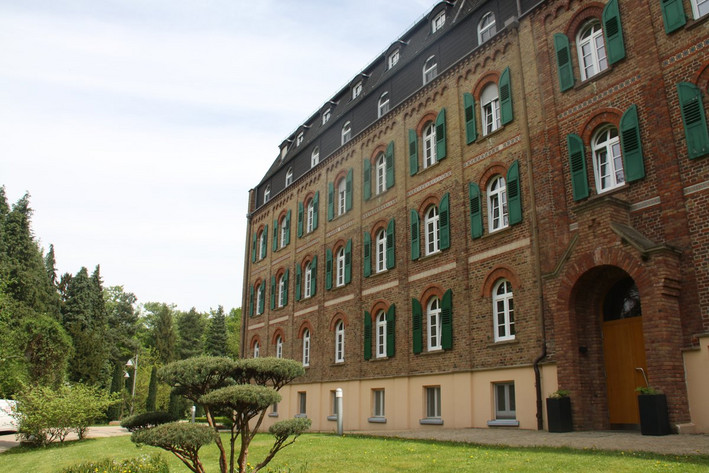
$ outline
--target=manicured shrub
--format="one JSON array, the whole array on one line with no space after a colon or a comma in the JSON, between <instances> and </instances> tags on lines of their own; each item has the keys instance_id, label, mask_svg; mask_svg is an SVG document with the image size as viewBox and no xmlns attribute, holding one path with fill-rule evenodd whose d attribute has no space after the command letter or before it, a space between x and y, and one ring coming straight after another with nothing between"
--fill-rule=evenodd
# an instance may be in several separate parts
<instances>
[{"instance_id":1,"label":"manicured shrub","mask_svg":"<svg viewBox=\"0 0 709 473\"><path fill-rule=\"evenodd\" d=\"M214 441L219 435L209 426L189 423L173 422L148 429L144 429L133 432L131 436L131 441L137 444L145 444L161 448L174 454L192 471L196 473L204 473L204 468L199 458L198 452L201 447Z\"/></svg>"},{"instance_id":2,"label":"manicured shrub","mask_svg":"<svg viewBox=\"0 0 709 473\"><path fill-rule=\"evenodd\" d=\"M131 432L152 427L171 422L175 420L170 413L161 411L155 411L153 412L149 412L128 417L121 421L121 427L125 428Z\"/></svg>"},{"instance_id":3,"label":"manicured shrub","mask_svg":"<svg viewBox=\"0 0 709 473\"><path fill-rule=\"evenodd\" d=\"M100 461L90 461L71 466L61 470L61 473L124 473L128 472L133 473L169 473L169 468L167 462L159 455L152 455L148 456L142 456L134 458L122 460L115 460L107 459Z\"/></svg>"}]
</instances>

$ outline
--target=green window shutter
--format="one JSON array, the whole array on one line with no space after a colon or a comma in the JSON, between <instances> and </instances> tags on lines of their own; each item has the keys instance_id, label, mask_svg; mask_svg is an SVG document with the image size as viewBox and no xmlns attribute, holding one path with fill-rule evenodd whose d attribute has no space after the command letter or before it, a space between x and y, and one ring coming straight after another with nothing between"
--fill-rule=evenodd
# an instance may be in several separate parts
<instances>
[{"instance_id":1,"label":"green window shutter","mask_svg":"<svg viewBox=\"0 0 709 473\"><path fill-rule=\"evenodd\" d=\"M252 263L256 262L257 252L257 237L258 237L257 233L254 233L252 239L252 250L251 254L252 258L251 257Z\"/></svg>"},{"instance_id":2,"label":"green window shutter","mask_svg":"<svg viewBox=\"0 0 709 473\"><path fill-rule=\"evenodd\" d=\"M289 269L286 269L284 276L284 283L285 287L284 294L284 298L283 305L287 305L288 303L288 299L289 279Z\"/></svg>"},{"instance_id":3,"label":"green window shutter","mask_svg":"<svg viewBox=\"0 0 709 473\"><path fill-rule=\"evenodd\" d=\"M606 48L609 64L613 64L619 61L625 57L625 50L620 16L618 4L618 0L609 0L603 10L602 17L604 38L605 37Z\"/></svg>"},{"instance_id":4,"label":"green window shutter","mask_svg":"<svg viewBox=\"0 0 709 473\"><path fill-rule=\"evenodd\" d=\"M476 121L475 100L471 93L463 93L466 131L466 141L468 145L476 141L477 138Z\"/></svg>"},{"instance_id":5,"label":"green window shutter","mask_svg":"<svg viewBox=\"0 0 709 473\"><path fill-rule=\"evenodd\" d=\"M264 237L264 243L262 247L261 248L261 259L265 258L267 254L267 243L268 229L268 225L265 225L262 236L263 239Z\"/></svg>"},{"instance_id":6,"label":"green window shutter","mask_svg":"<svg viewBox=\"0 0 709 473\"><path fill-rule=\"evenodd\" d=\"M334 183L329 181L328 186L328 206L327 215L328 221L331 221L334 217Z\"/></svg>"},{"instance_id":7,"label":"green window shutter","mask_svg":"<svg viewBox=\"0 0 709 473\"><path fill-rule=\"evenodd\" d=\"M685 82L677 84L678 92L684 126L689 158L694 159L709 154L709 132L703 104L701 90L693 84Z\"/></svg>"},{"instance_id":8,"label":"green window shutter","mask_svg":"<svg viewBox=\"0 0 709 473\"><path fill-rule=\"evenodd\" d=\"M395 221L392 217L387 226L386 233L386 269L393 269L395 266Z\"/></svg>"},{"instance_id":9,"label":"green window shutter","mask_svg":"<svg viewBox=\"0 0 709 473\"><path fill-rule=\"evenodd\" d=\"M302 295L301 296L302 291L301 287L302 283L302 270L300 264L296 265L296 270L295 293L295 300L300 302Z\"/></svg>"},{"instance_id":10,"label":"green window shutter","mask_svg":"<svg viewBox=\"0 0 709 473\"><path fill-rule=\"evenodd\" d=\"M416 298L412 298L412 345L414 354L420 354L423 350L423 330L422 326L423 322L423 312L421 304Z\"/></svg>"},{"instance_id":11,"label":"green window shutter","mask_svg":"<svg viewBox=\"0 0 709 473\"><path fill-rule=\"evenodd\" d=\"M364 259L363 264L363 273L365 278L371 276L371 237L368 231L364 231L363 246Z\"/></svg>"},{"instance_id":12,"label":"green window shutter","mask_svg":"<svg viewBox=\"0 0 709 473\"><path fill-rule=\"evenodd\" d=\"M508 170L506 181L507 189L508 211L509 225L519 224L522 220L522 218L521 184L519 174L519 164L518 160L515 160Z\"/></svg>"},{"instance_id":13,"label":"green window shutter","mask_svg":"<svg viewBox=\"0 0 709 473\"><path fill-rule=\"evenodd\" d=\"M273 230L272 247L272 251L274 251L275 252L278 248L278 244L279 240L278 235L278 229L279 225L277 219L274 219L273 224Z\"/></svg>"},{"instance_id":14,"label":"green window shutter","mask_svg":"<svg viewBox=\"0 0 709 473\"><path fill-rule=\"evenodd\" d=\"M387 147L385 158L385 169L386 173L385 176L385 180L386 188L388 189L393 187L395 183L394 176L394 143L392 140Z\"/></svg>"},{"instance_id":15,"label":"green window shutter","mask_svg":"<svg viewBox=\"0 0 709 473\"><path fill-rule=\"evenodd\" d=\"M276 280L275 276L271 276L271 286L270 303L270 307L272 310L275 309L276 301Z\"/></svg>"},{"instance_id":16,"label":"green window shutter","mask_svg":"<svg viewBox=\"0 0 709 473\"><path fill-rule=\"evenodd\" d=\"M345 280L345 284L349 284L351 282L352 268L352 239L349 239L346 245L345 250L345 276L344 274Z\"/></svg>"},{"instance_id":17,"label":"green window shutter","mask_svg":"<svg viewBox=\"0 0 709 473\"><path fill-rule=\"evenodd\" d=\"M364 311L364 360L371 360L372 348L372 322L371 315L368 311Z\"/></svg>"},{"instance_id":18,"label":"green window shutter","mask_svg":"<svg viewBox=\"0 0 709 473\"><path fill-rule=\"evenodd\" d=\"M500 103L500 116L502 125L509 123L513 120L513 109L509 67L507 67L501 75L498 83L498 87Z\"/></svg>"},{"instance_id":19,"label":"green window shutter","mask_svg":"<svg viewBox=\"0 0 709 473\"><path fill-rule=\"evenodd\" d=\"M317 291L317 256L314 256L310 266L311 266L311 296L315 295Z\"/></svg>"},{"instance_id":20,"label":"green window shutter","mask_svg":"<svg viewBox=\"0 0 709 473\"><path fill-rule=\"evenodd\" d=\"M304 207L303 202L298 202L298 218L297 235L299 238L302 237L303 233L304 215Z\"/></svg>"},{"instance_id":21,"label":"green window shutter","mask_svg":"<svg viewBox=\"0 0 709 473\"><path fill-rule=\"evenodd\" d=\"M449 193L446 193L442 198L440 202L439 209L440 242L440 249L442 250L450 247L450 222L449 199Z\"/></svg>"},{"instance_id":22,"label":"green window shutter","mask_svg":"<svg viewBox=\"0 0 709 473\"><path fill-rule=\"evenodd\" d=\"M620 137L625 176L626 182L632 182L641 179L645 176L644 161L642 150L641 137L639 127L639 122L636 105L632 105L622 116L620 122Z\"/></svg>"},{"instance_id":23,"label":"green window shutter","mask_svg":"<svg viewBox=\"0 0 709 473\"><path fill-rule=\"evenodd\" d=\"M395 356L395 315L396 309L395 304L391 304L387 312L386 317L387 327L386 327L387 354L386 352L387 357L391 358Z\"/></svg>"},{"instance_id":24,"label":"green window shutter","mask_svg":"<svg viewBox=\"0 0 709 473\"><path fill-rule=\"evenodd\" d=\"M686 24L686 18L682 0L661 0L662 13L665 31L668 34L680 28Z\"/></svg>"},{"instance_id":25,"label":"green window shutter","mask_svg":"<svg viewBox=\"0 0 709 473\"><path fill-rule=\"evenodd\" d=\"M350 211L352 209L353 199L353 169L350 169L347 174L346 179L346 194L345 203L346 211Z\"/></svg>"},{"instance_id":26,"label":"green window shutter","mask_svg":"<svg viewBox=\"0 0 709 473\"><path fill-rule=\"evenodd\" d=\"M368 158L363 161L363 196L364 200L369 200L371 196L371 164Z\"/></svg>"},{"instance_id":27,"label":"green window shutter","mask_svg":"<svg viewBox=\"0 0 709 473\"><path fill-rule=\"evenodd\" d=\"M285 226L286 230L284 231L286 232L285 239L285 244L288 245L290 244L291 214L291 210L288 210L287 215L286 213Z\"/></svg>"},{"instance_id":28,"label":"green window shutter","mask_svg":"<svg viewBox=\"0 0 709 473\"><path fill-rule=\"evenodd\" d=\"M574 76L570 45L568 37L565 34L559 33L554 34L554 43L556 54L559 81L561 91L565 91L569 89L573 88L575 80Z\"/></svg>"},{"instance_id":29,"label":"green window shutter","mask_svg":"<svg viewBox=\"0 0 709 473\"><path fill-rule=\"evenodd\" d=\"M579 135L575 134L568 134L567 140L573 196L573 200L578 201L589 197L589 188L586 168L585 153L585 149L583 141Z\"/></svg>"},{"instance_id":30,"label":"green window shutter","mask_svg":"<svg viewBox=\"0 0 709 473\"><path fill-rule=\"evenodd\" d=\"M333 257L332 250L328 248L326 251L326 287L327 291L332 289L332 277L333 261Z\"/></svg>"},{"instance_id":31,"label":"green window shutter","mask_svg":"<svg viewBox=\"0 0 709 473\"><path fill-rule=\"evenodd\" d=\"M415 175L418 171L418 137L415 130L409 128L409 136L408 140L409 144L409 157L410 175Z\"/></svg>"},{"instance_id":32,"label":"green window shutter","mask_svg":"<svg viewBox=\"0 0 709 473\"><path fill-rule=\"evenodd\" d=\"M253 316L254 314L254 286L252 285L250 286L249 305L249 316Z\"/></svg>"},{"instance_id":33,"label":"green window shutter","mask_svg":"<svg viewBox=\"0 0 709 473\"><path fill-rule=\"evenodd\" d=\"M419 216L416 210L411 210L410 214L411 244L411 259L415 260L419 259L420 255L420 248L419 239L420 235L419 224Z\"/></svg>"},{"instance_id":34,"label":"green window shutter","mask_svg":"<svg viewBox=\"0 0 709 473\"><path fill-rule=\"evenodd\" d=\"M319 200L319 191L316 191L316 192L313 198L313 230L317 229L318 225Z\"/></svg>"},{"instance_id":35,"label":"green window shutter","mask_svg":"<svg viewBox=\"0 0 709 473\"><path fill-rule=\"evenodd\" d=\"M471 232L471 237L474 239L480 238L483 234L483 222L482 213L481 192L479 186L475 183L470 182L469 185L470 218Z\"/></svg>"},{"instance_id":36,"label":"green window shutter","mask_svg":"<svg viewBox=\"0 0 709 473\"><path fill-rule=\"evenodd\" d=\"M452 349L453 345L453 332L452 309L452 290L448 289L444 294L441 303L441 323L442 327L441 340L441 345L443 349L448 350Z\"/></svg>"},{"instance_id":37,"label":"green window shutter","mask_svg":"<svg viewBox=\"0 0 709 473\"><path fill-rule=\"evenodd\" d=\"M440 161L446 158L446 109L443 107L437 116L435 124L436 138L436 160Z\"/></svg>"}]
</instances>

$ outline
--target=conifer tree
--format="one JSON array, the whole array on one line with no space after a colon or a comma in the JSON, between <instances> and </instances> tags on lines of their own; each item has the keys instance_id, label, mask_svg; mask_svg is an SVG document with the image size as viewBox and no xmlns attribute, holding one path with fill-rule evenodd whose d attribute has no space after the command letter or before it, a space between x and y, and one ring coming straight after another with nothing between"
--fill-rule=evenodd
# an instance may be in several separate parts
<instances>
[{"instance_id":1,"label":"conifer tree","mask_svg":"<svg viewBox=\"0 0 709 473\"><path fill-rule=\"evenodd\" d=\"M147 302L143 305L149 313L148 318L148 323L150 327L149 338L150 345L155 349L159 363L166 364L176 359L176 349L177 335L173 320L173 308L164 303Z\"/></svg>"},{"instance_id":2,"label":"conifer tree","mask_svg":"<svg viewBox=\"0 0 709 473\"><path fill-rule=\"evenodd\" d=\"M178 346L178 359L185 359L203 354L203 338L205 327L205 323L204 316L196 311L194 307L188 312L180 313L177 320L179 337Z\"/></svg>"}]
</instances>

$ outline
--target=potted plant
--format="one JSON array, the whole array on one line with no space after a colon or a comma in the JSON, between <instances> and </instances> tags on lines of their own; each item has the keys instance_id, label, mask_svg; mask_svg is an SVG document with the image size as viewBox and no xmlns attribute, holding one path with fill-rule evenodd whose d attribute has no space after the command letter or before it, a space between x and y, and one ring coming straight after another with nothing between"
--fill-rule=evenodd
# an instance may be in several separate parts
<instances>
[{"instance_id":1,"label":"potted plant","mask_svg":"<svg viewBox=\"0 0 709 473\"><path fill-rule=\"evenodd\" d=\"M548 424L548 432L568 432L573 430L572 421L571 404L568 390L560 389L548 395L546 400Z\"/></svg>"},{"instance_id":2,"label":"potted plant","mask_svg":"<svg viewBox=\"0 0 709 473\"><path fill-rule=\"evenodd\" d=\"M671 433L669 422L666 395L649 386L635 388L638 393L638 401L641 429L642 435L667 435Z\"/></svg>"}]
</instances>

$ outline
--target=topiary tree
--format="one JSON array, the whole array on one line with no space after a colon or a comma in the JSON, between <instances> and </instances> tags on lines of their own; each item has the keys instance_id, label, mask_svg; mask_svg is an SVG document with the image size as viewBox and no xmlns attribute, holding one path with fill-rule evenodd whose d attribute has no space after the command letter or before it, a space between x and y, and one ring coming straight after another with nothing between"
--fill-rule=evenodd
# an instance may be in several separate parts
<instances>
[{"instance_id":1,"label":"topiary tree","mask_svg":"<svg viewBox=\"0 0 709 473\"><path fill-rule=\"evenodd\" d=\"M145 444L161 448L174 454L192 471L196 473L205 473L203 465L199 458L198 452L201 447L210 443L218 438L218 433L208 426L198 424L176 422L136 431L131 434L131 441L137 444Z\"/></svg>"},{"instance_id":2,"label":"topiary tree","mask_svg":"<svg viewBox=\"0 0 709 473\"><path fill-rule=\"evenodd\" d=\"M177 391L189 399L202 405L209 425L216 431L216 425L213 413L225 409L231 412L232 425L230 429L230 453L228 466L226 451L218 435L215 440L220 451L220 469L222 473L235 472L235 445L237 438L241 436L239 455L237 464L239 473L246 473L247 467L248 447L259 429L270 405L280 401L281 397L277 391L297 377L304 374L304 369L301 364L293 360L266 358L239 360L217 357L198 357L169 364L161 369L160 377ZM273 446L265 459L250 471L258 471L268 464L278 451L293 443L298 436L310 427L310 421L306 419L295 419L277 423L269 430L276 438ZM292 440L287 442L292 435Z\"/></svg>"}]
</instances>

